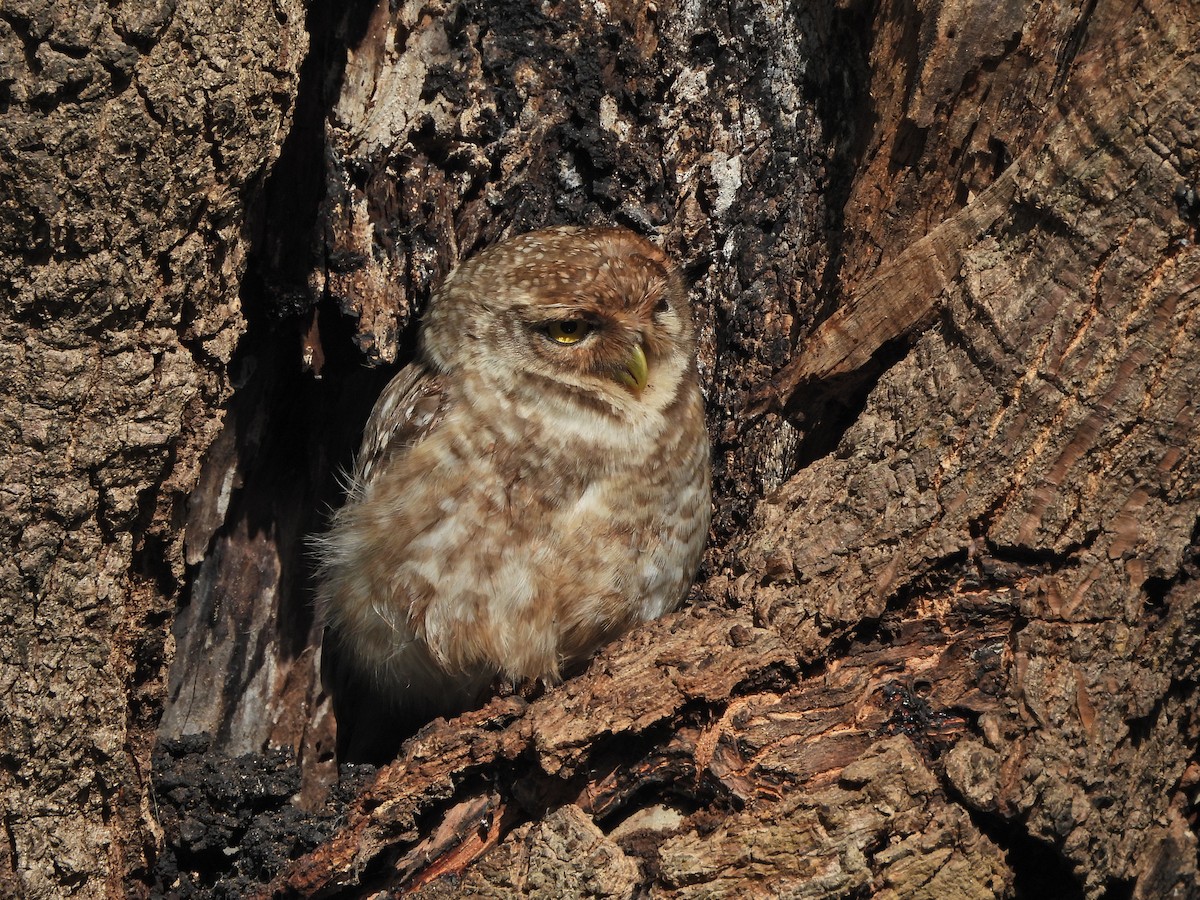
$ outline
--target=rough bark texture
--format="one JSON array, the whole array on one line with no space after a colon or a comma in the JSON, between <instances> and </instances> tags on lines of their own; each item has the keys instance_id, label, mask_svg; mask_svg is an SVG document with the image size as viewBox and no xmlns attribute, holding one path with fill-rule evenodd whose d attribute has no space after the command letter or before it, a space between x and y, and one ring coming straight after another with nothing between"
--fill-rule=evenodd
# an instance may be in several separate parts
<instances>
[{"instance_id":1,"label":"rough bark texture","mask_svg":"<svg viewBox=\"0 0 1200 900\"><path fill-rule=\"evenodd\" d=\"M295 10L273 10L227 34L234 12L169 9L110 54L102 36L136 32L113 10L43 24L32 10L0 14L9 120L0 160L15 173L4 207L5 345L14 379L2 421L14 453L5 485L15 602L5 605L6 841L0 887L34 895L173 891L182 896L357 896L397 888L428 896L1196 897L1200 722L1200 198L1200 10L1171 2L608 3L412 2L311 9L312 49L294 82L306 38ZM434 721L378 774L335 772L304 553L388 366L406 360L427 293L456 260L505 233L556 222L614 222L648 233L679 258L694 286L718 480L712 547L691 606L604 649L586 673L538 698L504 697L453 722ZM164 850L152 874L138 870L155 841L147 782L150 728L165 694L156 800ZM173 625L179 649L164 693L166 624L180 582L186 586ZM161 74L183 47L200 62ZM245 230L246 212L262 206L266 226ZM227 364L236 388L221 426ZM295 126L280 144L294 92Z\"/></svg>"},{"instance_id":2,"label":"rough bark texture","mask_svg":"<svg viewBox=\"0 0 1200 900\"><path fill-rule=\"evenodd\" d=\"M125 896L127 880L144 881L161 838L151 805L149 761L162 704L170 621L184 574L180 524L204 451L220 430L222 404L230 391L226 368L242 331L239 294L247 246L248 211L283 140L307 41L301 4L188 3L76 4L8 0L0 5L0 271L5 298L0 324L3 533L0 614L0 754L0 794L6 835L0 842L0 896Z\"/></svg>"}]
</instances>

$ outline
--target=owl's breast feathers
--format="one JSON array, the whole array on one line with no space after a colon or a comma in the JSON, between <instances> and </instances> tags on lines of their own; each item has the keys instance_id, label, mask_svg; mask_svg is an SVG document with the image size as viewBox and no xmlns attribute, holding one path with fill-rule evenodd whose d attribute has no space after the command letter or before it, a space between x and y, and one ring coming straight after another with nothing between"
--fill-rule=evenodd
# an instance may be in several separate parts
<instances>
[{"instance_id":1,"label":"owl's breast feathers","mask_svg":"<svg viewBox=\"0 0 1200 900\"><path fill-rule=\"evenodd\" d=\"M589 444L590 429L528 421L519 393L465 397L416 363L400 373L381 396L377 409L393 408L394 416L372 418L392 425L367 431L348 504L337 514L326 565L329 620L337 632L355 643L352 655L382 679L421 683L431 665L472 678L481 670L515 679L558 676L562 665L582 658L638 621L660 615L681 603L699 562L707 532L709 513L707 448L699 393L694 383L679 384L679 395L654 420L623 436ZM355 560L355 571L335 564L338 556ZM610 412L581 409L578 414L608 417Z\"/></svg>"}]
</instances>

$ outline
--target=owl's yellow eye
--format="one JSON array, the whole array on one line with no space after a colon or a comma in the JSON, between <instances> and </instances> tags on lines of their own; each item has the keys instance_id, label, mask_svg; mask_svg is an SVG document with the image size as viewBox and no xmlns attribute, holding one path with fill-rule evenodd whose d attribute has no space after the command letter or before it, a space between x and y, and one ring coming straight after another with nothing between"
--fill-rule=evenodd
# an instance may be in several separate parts
<instances>
[{"instance_id":1,"label":"owl's yellow eye","mask_svg":"<svg viewBox=\"0 0 1200 900\"><path fill-rule=\"evenodd\" d=\"M583 339L591 331L592 326L583 320L564 320L549 323L546 327L546 332L551 339L560 344L573 344Z\"/></svg>"}]
</instances>

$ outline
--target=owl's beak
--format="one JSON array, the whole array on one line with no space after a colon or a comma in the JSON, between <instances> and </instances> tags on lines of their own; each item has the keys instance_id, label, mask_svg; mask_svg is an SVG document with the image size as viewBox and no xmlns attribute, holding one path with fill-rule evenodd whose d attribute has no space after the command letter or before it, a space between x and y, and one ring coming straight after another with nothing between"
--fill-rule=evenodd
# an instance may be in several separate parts
<instances>
[{"instance_id":1,"label":"owl's beak","mask_svg":"<svg viewBox=\"0 0 1200 900\"><path fill-rule=\"evenodd\" d=\"M616 373L617 379L637 395L641 394L647 386L649 373L647 360L642 347L640 343L635 345L623 368Z\"/></svg>"}]
</instances>

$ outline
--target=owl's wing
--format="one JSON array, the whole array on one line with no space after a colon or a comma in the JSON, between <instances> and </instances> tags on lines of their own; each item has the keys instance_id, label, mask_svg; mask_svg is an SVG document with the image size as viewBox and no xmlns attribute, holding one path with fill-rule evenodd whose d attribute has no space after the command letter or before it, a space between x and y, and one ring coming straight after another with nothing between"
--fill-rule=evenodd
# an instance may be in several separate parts
<instances>
[{"instance_id":1,"label":"owl's wing","mask_svg":"<svg viewBox=\"0 0 1200 900\"><path fill-rule=\"evenodd\" d=\"M327 632L322 648L322 681L332 700L337 728L337 753L339 761L368 762L379 765L395 757L402 741L429 717L418 717L395 702L394 691L382 687L373 679L363 675L347 656L348 650L340 641L330 640ZM400 371L387 385L378 399L366 426L352 477L347 507L362 499L365 486L385 469L389 459L410 449L432 431L444 417L451 404L444 377L415 362Z\"/></svg>"},{"instance_id":2,"label":"owl's wing","mask_svg":"<svg viewBox=\"0 0 1200 900\"><path fill-rule=\"evenodd\" d=\"M353 473L353 488L357 491L367 484L390 456L413 446L438 425L449 409L449 399L443 376L431 371L419 362L414 362L397 373L381 394L367 423Z\"/></svg>"}]
</instances>

